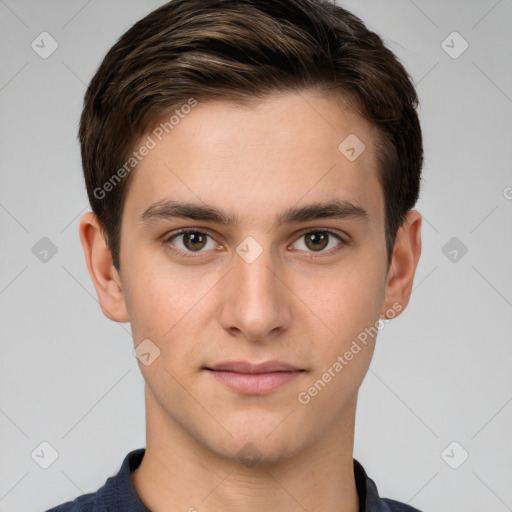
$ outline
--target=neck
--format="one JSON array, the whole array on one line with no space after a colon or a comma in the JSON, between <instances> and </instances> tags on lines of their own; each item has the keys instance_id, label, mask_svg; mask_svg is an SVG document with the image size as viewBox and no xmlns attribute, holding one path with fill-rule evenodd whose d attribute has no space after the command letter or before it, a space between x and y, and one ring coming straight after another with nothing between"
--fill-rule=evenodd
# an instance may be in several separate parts
<instances>
[{"instance_id":1,"label":"neck","mask_svg":"<svg viewBox=\"0 0 512 512\"><path fill-rule=\"evenodd\" d=\"M153 512L218 512L233 509L242 512L258 512L262 510L287 511L359 512L359 502L353 469L353 450L356 398L346 409L343 416L328 433L310 445L299 449L294 456L272 463L259 462L251 465L220 457L199 442L170 417L164 413L146 386L146 451L140 466L131 476L135 490L145 506Z\"/></svg>"}]
</instances>

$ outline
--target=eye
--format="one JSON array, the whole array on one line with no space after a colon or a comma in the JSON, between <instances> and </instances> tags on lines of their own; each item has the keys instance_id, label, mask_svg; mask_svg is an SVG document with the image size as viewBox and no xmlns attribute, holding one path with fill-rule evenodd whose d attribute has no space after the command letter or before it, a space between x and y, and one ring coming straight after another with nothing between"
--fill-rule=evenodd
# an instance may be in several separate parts
<instances>
[{"instance_id":1,"label":"eye","mask_svg":"<svg viewBox=\"0 0 512 512\"><path fill-rule=\"evenodd\" d=\"M163 243L168 245L171 250L181 256L190 257L194 257L194 253L200 254L206 250L216 249L218 245L208 233L194 228L186 228L172 234L165 239ZM316 229L302 233L298 240L304 239L304 242L297 244L300 245L293 250L304 250L311 253L330 253L335 251L337 247L346 243L340 235L330 230L322 230ZM208 246L209 240L207 239L211 239L210 246ZM333 244L334 240L339 243ZM176 239L179 243L175 242Z\"/></svg>"},{"instance_id":2,"label":"eye","mask_svg":"<svg viewBox=\"0 0 512 512\"><path fill-rule=\"evenodd\" d=\"M181 255L188 256L192 253L205 252L201 249L214 249L218 246L214 241L209 248L208 245L208 238L212 239L206 232L195 229L183 229L178 232L173 234L164 241L164 243L169 244L170 248ZM181 243L175 244L174 242L175 239L181 239Z\"/></svg>"},{"instance_id":3,"label":"eye","mask_svg":"<svg viewBox=\"0 0 512 512\"><path fill-rule=\"evenodd\" d=\"M311 230L304 233L299 237L299 240L304 239L303 243L299 245L298 250L304 250L315 253L321 252L322 253L327 253L332 252L333 244L332 246L333 239L339 242L338 244L334 244L334 248L344 243L344 241L340 235L330 230L320 230ZM330 250L325 250L327 246Z\"/></svg>"}]
</instances>

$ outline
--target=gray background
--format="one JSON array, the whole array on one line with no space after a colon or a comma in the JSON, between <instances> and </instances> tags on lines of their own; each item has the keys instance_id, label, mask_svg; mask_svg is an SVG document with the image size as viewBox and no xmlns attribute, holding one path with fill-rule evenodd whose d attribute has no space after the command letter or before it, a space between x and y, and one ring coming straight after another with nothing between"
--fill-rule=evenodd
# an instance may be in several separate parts
<instances>
[{"instance_id":1,"label":"gray background","mask_svg":"<svg viewBox=\"0 0 512 512\"><path fill-rule=\"evenodd\" d=\"M381 495L398 499L426 511L512 511L512 343L512 235L512 1L367 0L339 2L364 20L402 60L417 85L426 156L422 196L417 208L423 215L423 249L408 309L380 333L371 367L360 391L354 455L376 482ZM129 325L112 323L102 315L86 269L77 229L79 216L89 208L82 179L76 132L85 87L108 49L134 22L161 4L162 0L68 1L0 0L0 113L1 117L0 266L1 355L0 360L0 512L39 511L100 487L107 477L117 472L126 453L145 444L143 381L134 355ZM30 45L45 30L59 43L56 51L44 60ZM46 470L39 465L50 462L50 450L43 445L44 458L31 457L32 452L41 453L41 442L48 442L59 456ZM46 242L38 242L46 236L58 250L41 261ZM453 31L457 31L470 46L456 58L464 43ZM470 455L462 464L464 449Z\"/></svg>"}]
</instances>

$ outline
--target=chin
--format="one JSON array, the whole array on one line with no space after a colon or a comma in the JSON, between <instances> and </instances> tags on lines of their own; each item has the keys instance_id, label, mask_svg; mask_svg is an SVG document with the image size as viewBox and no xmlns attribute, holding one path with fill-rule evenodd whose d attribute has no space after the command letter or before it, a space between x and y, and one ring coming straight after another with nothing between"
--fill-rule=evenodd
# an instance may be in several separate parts
<instances>
[{"instance_id":1,"label":"chin","mask_svg":"<svg viewBox=\"0 0 512 512\"><path fill-rule=\"evenodd\" d=\"M296 436L284 430L278 433L274 431L269 435L266 429L264 430L256 425L256 431L232 432L232 436L226 435L221 443L210 439L206 442L206 447L218 457L230 462L235 462L248 467L261 467L267 465L271 465L285 461L291 458L300 451L302 444L296 442Z\"/></svg>"}]
</instances>

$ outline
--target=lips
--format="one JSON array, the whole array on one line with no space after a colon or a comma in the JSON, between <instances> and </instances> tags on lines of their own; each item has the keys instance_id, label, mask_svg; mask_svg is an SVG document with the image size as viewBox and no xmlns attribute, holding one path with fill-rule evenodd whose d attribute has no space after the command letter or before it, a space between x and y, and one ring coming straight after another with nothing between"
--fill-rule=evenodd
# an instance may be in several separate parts
<instances>
[{"instance_id":1,"label":"lips","mask_svg":"<svg viewBox=\"0 0 512 512\"><path fill-rule=\"evenodd\" d=\"M243 361L232 361L220 363L206 369L217 371L228 371L240 373L248 373L252 374L257 373L264 373L284 371L304 371L290 364L275 360L255 364Z\"/></svg>"},{"instance_id":2,"label":"lips","mask_svg":"<svg viewBox=\"0 0 512 512\"><path fill-rule=\"evenodd\" d=\"M287 384L306 370L300 369L293 365L280 361L268 361L256 364L243 361L230 361L203 368L210 373L219 381L237 393L248 395L263 395L271 392Z\"/></svg>"}]
</instances>

